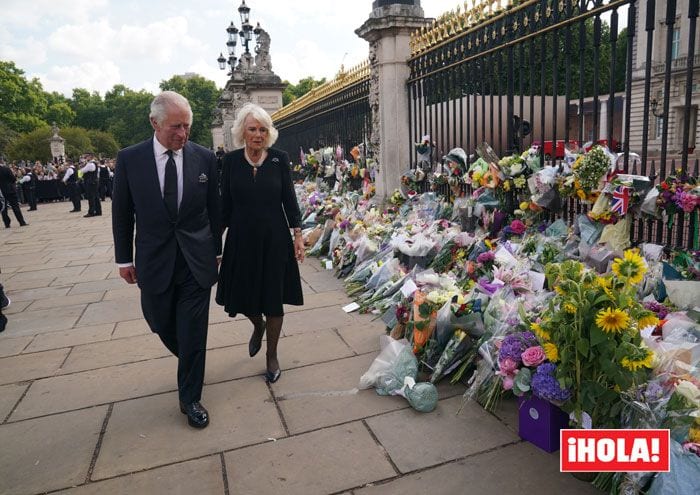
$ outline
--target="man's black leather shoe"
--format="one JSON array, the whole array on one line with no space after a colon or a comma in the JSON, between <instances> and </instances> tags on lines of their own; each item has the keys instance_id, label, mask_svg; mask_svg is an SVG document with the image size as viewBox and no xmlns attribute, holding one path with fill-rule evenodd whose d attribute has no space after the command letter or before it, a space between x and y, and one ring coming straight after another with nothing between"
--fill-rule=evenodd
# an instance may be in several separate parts
<instances>
[{"instance_id":1,"label":"man's black leather shoe","mask_svg":"<svg viewBox=\"0 0 700 495\"><path fill-rule=\"evenodd\" d=\"M94 214L89 213L83 216L85 217L86 218L87 218L95 216Z\"/></svg>"},{"instance_id":2,"label":"man's black leather shoe","mask_svg":"<svg viewBox=\"0 0 700 495\"><path fill-rule=\"evenodd\" d=\"M188 424L195 428L205 428L209 423L209 416L207 410L203 407L199 401L188 404L180 403L180 411L188 417Z\"/></svg>"}]
</instances>

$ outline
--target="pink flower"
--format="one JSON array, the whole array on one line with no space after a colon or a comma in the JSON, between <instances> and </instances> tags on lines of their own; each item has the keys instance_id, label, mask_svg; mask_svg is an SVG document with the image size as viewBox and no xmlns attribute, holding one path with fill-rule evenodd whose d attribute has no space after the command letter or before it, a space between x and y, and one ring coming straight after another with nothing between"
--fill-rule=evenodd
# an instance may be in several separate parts
<instances>
[{"instance_id":1,"label":"pink flower","mask_svg":"<svg viewBox=\"0 0 700 495\"><path fill-rule=\"evenodd\" d=\"M534 346L526 349L521 355L522 360L524 365L529 367L532 366L537 366L543 362L547 358L541 346Z\"/></svg>"},{"instance_id":2,"label":"pink flower","mask_svg":"<svg viewBox=\"0 0 700 495\"><path fill-rule=\"evenodd\" d=\"M512 377L508 376L503 379L503 386L504 390L510 390L512 389L514 384L514 380Z\"/></svg>"},{"instance_id":3,"label":"pink flower","mask_svg":"<svg viewBox=\"0 0 700 495\"><path fill-rule=\"evenodd\" d=\"M504 359L499 361L499 367L502 374L507 375L514 375L518 369L518 364L514 360L509 358Z\"/></svg>"},{"instance_id":4,"label":"pink flower","mask_svg":"<svg viewBox=\"0 0 700 495\"><path fill-rule=\"evenodd\" d=\"M511 229L514 234L519 235L523 234L525 232L526 228L525 224L522 221L518 220L513 220L510 226Z\"/></svg>"}]
</instances>

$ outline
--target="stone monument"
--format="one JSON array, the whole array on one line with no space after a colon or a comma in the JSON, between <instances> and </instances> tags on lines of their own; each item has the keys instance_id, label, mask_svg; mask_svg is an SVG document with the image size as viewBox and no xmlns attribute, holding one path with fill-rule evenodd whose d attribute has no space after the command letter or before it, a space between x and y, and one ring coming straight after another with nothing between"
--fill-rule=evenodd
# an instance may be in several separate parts
<instances>
[{"instance_id":1,"label":"stone monument","mask_svg":"<svg viewBox=\"0 0 700 495\"><path fill-rule=\"evenodd\" d=\"M52 136L49 141L50 141L50 147L52 159L53 163L59 163L64 161L65 155L65 139L58 135L59 129L54 121L52 124Z\"/></svg>"}]
</instances>

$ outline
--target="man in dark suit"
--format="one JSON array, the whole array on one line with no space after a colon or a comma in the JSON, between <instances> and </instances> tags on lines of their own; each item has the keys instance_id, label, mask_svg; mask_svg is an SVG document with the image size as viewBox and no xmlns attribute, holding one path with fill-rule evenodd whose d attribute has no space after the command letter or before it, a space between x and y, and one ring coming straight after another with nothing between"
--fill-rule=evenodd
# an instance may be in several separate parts
<instances>
[{"instance_id":1,"label":"man in dark suit","mask_svg":"<svg viewBox=\"0 0 700 495\"><path fill-rule=\"evenodd\" d=\"M155 131L154 138L122 150L118 154L114 177L112 218L116 262L121 276L129 283L139 283L143 314L152 331L157 333L167 348L178 357L178 387L181 412L187 415L190 426L202 428L209 424L209 414L200 402L204 376L210 292L217 279L218 257L221 252L221 228L215 155L210 150L188 141L193 112L187 100L176 92L166 91L155 97L151 105L150 121ZM135 263L133 256L135 226L136 230Z\"/></svg>"}]
</instances>

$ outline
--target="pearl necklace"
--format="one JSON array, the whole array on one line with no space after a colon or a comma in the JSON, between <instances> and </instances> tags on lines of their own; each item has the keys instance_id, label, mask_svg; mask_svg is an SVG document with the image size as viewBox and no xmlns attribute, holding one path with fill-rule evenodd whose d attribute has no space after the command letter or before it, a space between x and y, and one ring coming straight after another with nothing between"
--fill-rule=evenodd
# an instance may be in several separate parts
<instances>
[{"instance_id":1,"label":"pearl necklace","mask_svg":"<svg viewBox=\"0 0 700 495\"><path fill-rule=\"evenodd\" d=\"M246 148L245 150L244 148L244 155L246 159L253 168L256 169L262 165L267 155L266 151L263 150L260 157L257 161L252 160L249 155Z\"/></svg>"}]
</instances>

